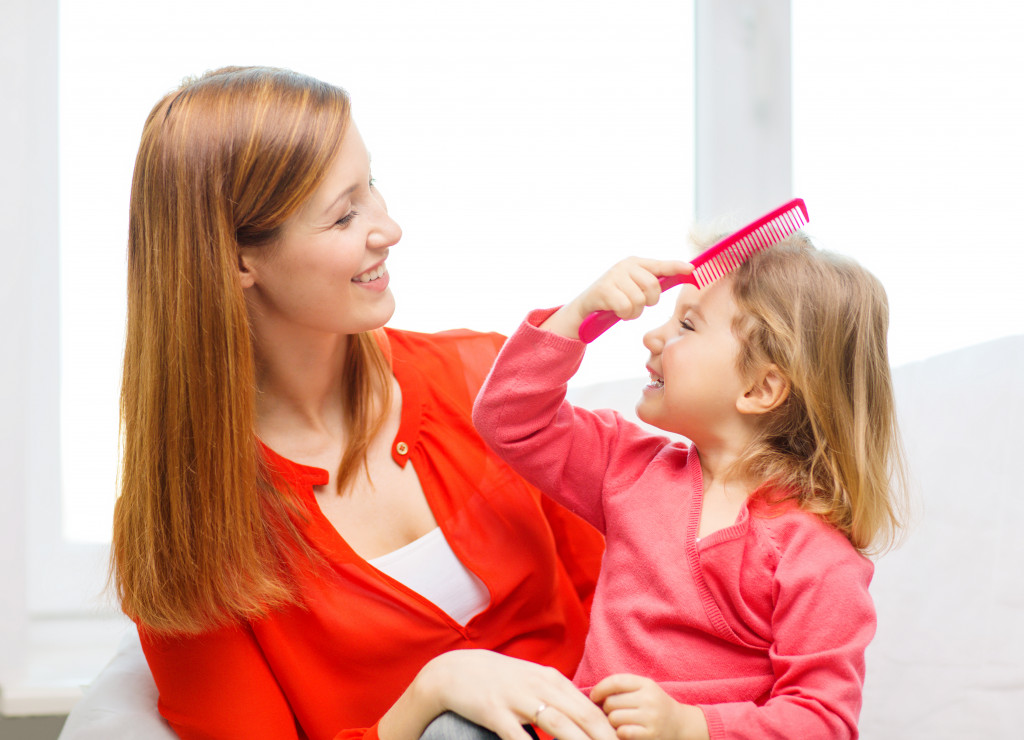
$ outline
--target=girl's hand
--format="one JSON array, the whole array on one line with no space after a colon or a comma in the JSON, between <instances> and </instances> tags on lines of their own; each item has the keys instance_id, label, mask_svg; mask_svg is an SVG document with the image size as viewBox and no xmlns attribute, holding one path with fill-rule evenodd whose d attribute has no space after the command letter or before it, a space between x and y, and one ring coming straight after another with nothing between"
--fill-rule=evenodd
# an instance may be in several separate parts
<instances>
[{"instance_id":1,"label":"girl's hand","mask_svg":"<svg viewBox=\"0 0 1024 740\"><path fill-rule=\"evenodd\" d=\"M615 732L600 709L556 669L484 650L459 650L441 654L426 665L403 696L381 721L381 738L417 737L433 717L450 710L475 723L492 730L504 740L531 740L521 725L532 723L559 740L616 740ZM388 719L396 709L404 716Z\"/></svg>"},{"instance_id":2,"label":"girl's hand","mask_svg":"<svg viewBox=\"0 0 1024 740\"><path fill-rule=\"evenodd\" d=\"M542 328L570 338L578 338L578 330L585 317L596 311L609 310L621 319L627 320L639 317L645 307L655 305L660 298L661 290L658 277L691 273L694 267L686 262L671 260L659 260L631 257L616 264L574 300L560 309L542 324Z\"/></svg>"},{"instance_id":3,"label":"girl's hand","mask_svg":"<svg viewBox=\"0 0 1024 740\"><path fill-rule=\"evenodd\" d=\"M709 738L708 728L702 711L697 707L680 704L673 699L651 679L629 674L617 674L605 678L592 689L590 698L603 709L620 740L687 740L700 738L704 740Z\"/></svg>"}]
</instances>

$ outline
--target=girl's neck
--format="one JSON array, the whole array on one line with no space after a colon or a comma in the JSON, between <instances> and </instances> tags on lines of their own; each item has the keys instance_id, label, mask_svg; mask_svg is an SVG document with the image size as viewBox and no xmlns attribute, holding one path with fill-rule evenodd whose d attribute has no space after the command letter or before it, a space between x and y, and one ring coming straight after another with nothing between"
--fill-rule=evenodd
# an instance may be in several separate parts
<instances>
[{"instance_id":1,"label":"girl's neck","mask_svg":"<svg viewBox=\"0 0 1024 740\"><path fill-rule=\"evenodd\" d=\"M703 449L698 447L697 454L700 461L703 488L701 512L698 537L703 537L734 524L752 492L756 489L757 483L753 481L734 465L739 456L713 458L708 459Z\"/></svg>"},{"instance_id":2,"label":"girl's neck","mask_svg":"<svg viewBox=\"0 0 1024 740\"><path fill-rule=\"evenodd\" d=\"M740 472L736 468L736 464L755 439L756 429L750 421L743 417L739 417L721 428L688 435L698 452L702 474L706 485L710 482L727 480L747 484Z\"/></svg>"},{"instance_id":3,"label":"girl's neck","mask_svg":"<svg viewBox=\"0 0 1024 740\"><path fill-rule=\"evenodd\" d=\"M737 464L755 438L756 428L750 419L739 417L730 424L715 430L704 430L704 434L695 434L692 439L699 458L703 485L703 507L700 530L702 536L732 524L750 495L757 487L758 481L754 480Z\"/></svg>"}]
</instances>

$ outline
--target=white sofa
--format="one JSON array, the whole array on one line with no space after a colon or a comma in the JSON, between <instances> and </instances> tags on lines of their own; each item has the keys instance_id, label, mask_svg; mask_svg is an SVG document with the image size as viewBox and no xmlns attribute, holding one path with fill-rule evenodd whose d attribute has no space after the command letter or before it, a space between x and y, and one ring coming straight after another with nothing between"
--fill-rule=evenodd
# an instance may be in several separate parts
<instances>
[{"instance_id":1,"label":"white sofa","mask_svg":"<svg viewBox=\"0 0 1024 740\"><path fill-rule=\"evenodd\" d=\"M870 649L860 733L865 740L895 740L1024 737L1024 539L1018 528L1024 519L1024 488L1016 477L1024 447L1024 337L1015 335L896 369L897 397L917 508L916 520L903 546L879 560L872 588L878 611L880 629ZM175 737L155 711L156 691L133 633L70 714L60 740L169 740ZM637 379L576 389L573 400L583 405L620 408L629 414L643 380Z\"/></svg>"}]
</instances>

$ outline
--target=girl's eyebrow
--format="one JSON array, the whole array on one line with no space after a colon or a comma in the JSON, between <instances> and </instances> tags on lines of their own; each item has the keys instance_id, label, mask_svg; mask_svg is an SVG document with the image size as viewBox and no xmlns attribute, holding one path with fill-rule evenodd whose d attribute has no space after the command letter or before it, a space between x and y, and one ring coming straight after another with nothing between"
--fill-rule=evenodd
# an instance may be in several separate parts
<instances>
[{"instance_id":1,"label":"girl's eyebrow","mask_svg":"<svg viewBox=\"0 0 1024 740\"><path fill-rule=\"evenodd\" d=\"M699 305L695 303L685 302L680 302L676 305L679 312L684 314L688 312L695 315L700 319L706 321L704 316L700 309Z\"/></svg>"}]
</instances>

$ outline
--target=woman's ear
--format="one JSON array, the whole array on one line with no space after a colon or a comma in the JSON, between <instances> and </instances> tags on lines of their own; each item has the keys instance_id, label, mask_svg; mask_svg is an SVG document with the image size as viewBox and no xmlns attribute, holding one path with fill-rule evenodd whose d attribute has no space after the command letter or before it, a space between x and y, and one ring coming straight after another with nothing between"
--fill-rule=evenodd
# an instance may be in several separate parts
<instances>
[{"instance_id":1,"label":"woman's ear","mask_svg":"<svg viewBox=\"0 0 1024 740\"><path fill-rule=\"evenodd\" d=\"M252 287L256 281L256 277L254 269L254 260L250 249L241 248L238 254L238 266L241 285L243 289Z\"/></svg>"},{"instance_id":2,"label":"woman's ear","mask_svg":"<svg viewBox=\"0 0 1024 740\"><path fill-rule=\"evenodd\" d=\"M745 393L737 401L737 408L740 413L757 415L769 412L780 406L788 397L790 390L790 383L775 364L767 364L754 376L754 381Z\"/></svg>"}]
</instances>

